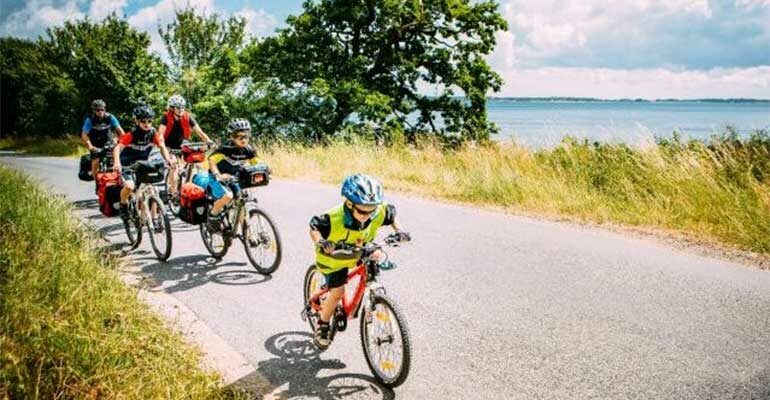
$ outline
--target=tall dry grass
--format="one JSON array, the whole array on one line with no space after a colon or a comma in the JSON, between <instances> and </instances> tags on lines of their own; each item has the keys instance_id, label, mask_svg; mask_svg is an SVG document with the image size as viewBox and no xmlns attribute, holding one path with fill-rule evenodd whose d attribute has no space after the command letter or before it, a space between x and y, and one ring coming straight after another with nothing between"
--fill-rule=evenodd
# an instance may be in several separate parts
<instances>
[{"instance_id":1,"label":"tall dry grass","mask_svg":"<svg viewBox=\"0 0 770 400\"><path fill-rule=\"evenodd\" d=\"M264 156L278 175L289 178L310 178L337 185L350 172L364 172L380 178L387 189L410 192L433 197L482 205L499 206L515 211L573 218L581 221L612 222L636 226L668 229L762 253L770 253L770 138L765 131L757 131L749 138L741 139L734 135L724 135L705 141L659 140L656 144L640 147L566 139L554 148L538 150L502 143L448 150L432 145L414 147L343 143L322 147L310 147L288 144L266 147Z\"/></svg>"}]
</instances>

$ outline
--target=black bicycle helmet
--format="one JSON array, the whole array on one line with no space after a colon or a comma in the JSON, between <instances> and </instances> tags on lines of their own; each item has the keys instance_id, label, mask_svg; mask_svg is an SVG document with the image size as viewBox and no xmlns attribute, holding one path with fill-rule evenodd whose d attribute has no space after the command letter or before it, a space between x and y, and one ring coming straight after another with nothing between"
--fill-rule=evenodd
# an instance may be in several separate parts
<instances>
[{"instance_id":1,"label":"black bicycle helmet","mask_svg":"<svg viewBox=\"0 0 770 400\"><path fill-rule=\"evenodd\" d=\"M154 118L155 114L151 107L145 104L141 104L136 106L133 110L133 116L138 119L145 119Z\"/></svg>"}]
</instances>

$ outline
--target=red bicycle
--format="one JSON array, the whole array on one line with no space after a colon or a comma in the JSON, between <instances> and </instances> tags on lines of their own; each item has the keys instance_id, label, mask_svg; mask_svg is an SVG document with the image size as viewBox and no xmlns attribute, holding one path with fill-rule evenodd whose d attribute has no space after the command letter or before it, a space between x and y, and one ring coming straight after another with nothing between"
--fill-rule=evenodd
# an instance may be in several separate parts
<instances>
[{"instance_id":1,"label":"red bicycle","mask_svg":"<svg viewBox=\"0 0 770 400\"><path fill-rule=\"evenodd\" d=\"M333 339L336 332L343 332L347 327L348 321L359 316L359 312L363 311L360 321L360 329L361 341L367 363L375 378L384 385L391 388L403 384L409 373L411 358L411 346L407 324L400 310L394 301L386 295L386 290L376 279L381 270L395 269L395 264L387 260L379 263L371 258L372 254L384 247L380 244L370 243L360 247L338 243L332 256L340 258L358 258L357 267L350 269L346 282L346 289L351 282L355 282L352 292L346 291L330 320L330 338ZM325 278L315 265L311 265L305 274L304 285L304 298L305 306L301 314L302 319L309 322L310 328L314 331L320 315L321 306L329 289L325 284ZM394 234L385 238L385 244L392 247L399 246L398 236ZM348 293L353 293L349 299Z\"/></svg>"}]
</instances>

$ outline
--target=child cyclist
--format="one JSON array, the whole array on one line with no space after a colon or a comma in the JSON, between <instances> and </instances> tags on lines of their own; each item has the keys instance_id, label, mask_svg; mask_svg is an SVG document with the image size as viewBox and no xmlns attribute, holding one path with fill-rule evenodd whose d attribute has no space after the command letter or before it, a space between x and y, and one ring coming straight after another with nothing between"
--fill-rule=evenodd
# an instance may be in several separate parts
<instances>
[{"instance_id":1,"label":"child cyclist","mask_svg":"<svg viewBox=\"0 0 770 400\"><path fill-rule=\"evenodd\" d=\"M215 200L208 216L209 229L215 232L221 229L221 213L223 209L241 189L237 181L233 180L227 183L227 188L218 181L234 177L243 167L264 163L257 155L255 151L248 143L251 136L251 126L249 120L238 118L230 121L227 128L231 140L224 143L208 156L209 167L211 173L215 179L208 179L205 184L207 190Z\"/></svg>"},{"instance_id":2,"label":"child cyclist","mask_svg":"<svg viewBox=\"0 0 770 400\"><path fill-rule=\"evenodd\" d=\"M170 155L166 147L162 136L156 131L152 125L155 114L150 106L143 104L134 107L133 114L137 127L122 136L114 150L114 169L120 173L123 165L130 165L137 161L148 160L154 146L159 147L162 155L168 165L173 165L174 160ZM128 171L123 171L122 175L124 186L120 194L120 215L123 220L128 220L127 202L130 195L136 187L133 174Z\"/></svg>"},{"instance_id":3,"label":"child cyclist","mask_svg":"<svg viewBox=\"0 0 770 400\"><path fill-rule=\"evenodd\" d=\"M396 210L394 206L383 202L383 193L381 185L374 179L364 174L357 174L346 177L342 184L341 193L345 200L340 205L312 218L310 222L310 236L316 248L316 267L325 277L326 284L330 289L321 307L321 314L314 338L314 343L321 349L328 348L331 342L329 335L329 322L337 304L344 294L344 287L348 274L348 269L356 266L357 259L337 259L331 256L337 243L361 246L374 240L380 227L390 225L398 236L399 241L410 241L410 235L400 229L396 219ZM383 253L377 250L371 257L377 261L382 261Z\"/></svg>"}]
</instances>

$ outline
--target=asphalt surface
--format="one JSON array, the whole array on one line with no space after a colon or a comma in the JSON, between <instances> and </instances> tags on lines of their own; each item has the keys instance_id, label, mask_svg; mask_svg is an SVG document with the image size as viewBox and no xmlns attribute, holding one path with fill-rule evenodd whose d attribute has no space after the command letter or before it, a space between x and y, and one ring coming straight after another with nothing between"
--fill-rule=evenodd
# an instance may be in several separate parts
<instances>
[{"instance_id":1,"label":"asphalt surface","mask_svg":"<svg viewBox=\"0 0 770 400\"><path fill-rule=\"evenodd\" d=\"M130 256L155 289L174 295L256 368L254 376L242 379L255 381L273 399L770 399L770 273L732 263L690 254L655 243L600 230L542 221L396 195L387 196L398 208L398 217L414 238L412 244L389 251L400 268L383 274L382 281L404 312L410 328L414 359L407 383L392 391L376 385L364 360L356 321L323 353L314 352L306 323L301 320L303 274L314 258L308 235L308 218L340 202L337 187L275 179L268 187L258 189L260 204L275 219L283 239L284 257L279 270L268 279L252 271L241 245L236 243L220 263L208 256L196 228L174 220L173 252L168 263L157 263L146 239ZM119 218L103 219L96 209L93 184L77 181L75 160L0 154L0 162L22 169L66 197L114 243L126 242Z\"/></svg>"}]
</instances>

